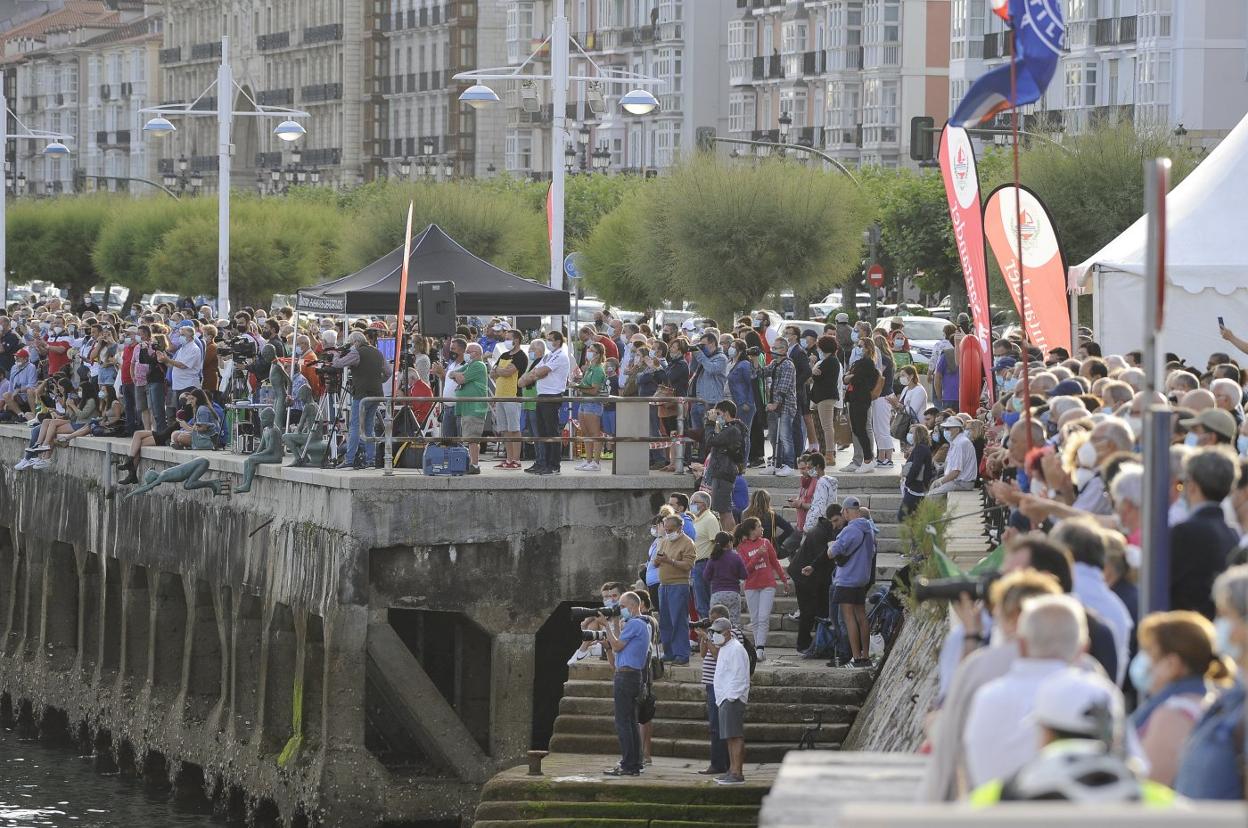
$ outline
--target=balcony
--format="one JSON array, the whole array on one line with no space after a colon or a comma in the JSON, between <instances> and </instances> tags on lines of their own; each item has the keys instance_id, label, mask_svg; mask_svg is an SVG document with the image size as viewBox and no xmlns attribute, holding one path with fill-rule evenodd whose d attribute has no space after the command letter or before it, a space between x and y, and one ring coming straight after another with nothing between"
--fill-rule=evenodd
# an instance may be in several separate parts
<instances>
[{"instance_id":1,"label":"balcony","mask_svg":"<svg viewBox=\"0 0 1248 828\"><path fill-rule=\"evenodd\" d=\"M768 79L782 79L785 77L782 56L774 54L767 58L768 62Z\"/></svg>"},{"instance_id":2,"label":"balcony","mask_svg":"<svg viewBox=\"0 0 1248 828\"><path fill-rule=\"evenodd\" d=\"M263 51L286 48L290 46L290 35L289 31L284 31L257 36L256 47L258 51Z\"/></svg>"},{"instance_id":3,"label":"balcony","mask_svg":"<svg viewBox=\"0 0 1248 828\"><path fill-rule=\"evenodd\" d=\"M1132 44L1136 42L1137 38L1137 17L1133 15L1119 18L1119 43L1124 44Z\"/></svg>"},{"instance_id":4,"label":"balcony","mask_svg":"<svg viewBox=\"0 0 1248 828\"><path fill-rule=\"evenodd\" d=\"M822 51L805 52L802 56L802 75L808 77L825 73L826 63L826 53Z\"/></svg>"},{"instance_id":5,"label":"balcony","mask_svg":"<svg viewBox=\"0 0 1248 828\"><path fill-rule=\"evenodd\" d=\"M991 33L984 36L983 54L984 60L990 60L1010 57L1012 53L1012 39L1008 33L1003 32L999 33Z\"/></svg>"},{"instance_id":6,"label":"balcony","mask_svg":"<svg viewBox=\"0 0 1248 828\"><path fill-rule=\"evenodd\" d=\"M181 61L181 47L172 47L159 50L158 56L158 62L162 65L177 63Z\"/></svg>"},{"instance_id":7,"label":"balcony","mask_svg":"<svg viewBox=\"0 0 1248 828\"><path fill-rule=\"evenodd\" d=\"M1116 45L1118 41L1117 20L1114 18L1103 18L1097 20L1094 35L1094 45L1099 46L1103 46Z\"/></svg>"},{"instance_id":8,"label":"balcony","mask_svg":"<svg viewBox=\"0 0 1248 828\"><path fill-rule=\"evenodd\" d=\"M305 86L300 89L300 97L302 102L311 104L338 100L342 99L342 83L330 83ZM384 77L377 80L383 81L388 93L389 77Z\"/></svg>"},{"instance_id":9,"label":"balcony","mask_svg":"<svg viewBox=\"0 0 1248 828\"><path fill-rule=\"evenodd\" d=\"M191 49L191 60L203 60L221 57L221 43L217 41L194 44Z\"/></svg>"},{"instance_id":10,"label":"balcony","mask_svg":"<svg viewBox=\"0 0 1248 828\"><path fill-rule=\"evenodd\" d=\"M666 115L679 114L682 110L683 97L682 93L677 92L675 93L666 93L658 95L659 106L658 113Z\"/></svg>"},{"instance_id":11,"label":"balcony","mask_svg":"<svg viewBox=\"0 0 1248 828\"><path fill-rule=\"evenodd\" d=\"M283 156L281 151L275 151L266 153L262 152L255 155L255 166L259 169L277 168L283 166Z\"/></svg>"},{"instance_id":12,"label":"balcony","mask_svg":"<svg viewBox=\"0 0 1248 828\"><path fill-rule=\"evenodd\" d=\"M341 22L312 27L306 27L303 31L302 44L309 45L336 42L342 39L343 28Z\"/></svg>"},{"instance_id":13,"label":"balcony","mask_svg":"<svg viewBox=\"0 0 1248 828\"><path fill-rule=\"evenodd\" d=\"M764 56L758 56L753 58L752 63L752 80L762 80L766 78L767 64L768 57Z\"/></svg>"},{"instance_id":14,"label":"balcony","mask_svg":"<svg viewBox=\"0 0 1248 828\"><path fill-rule=\"evenodd\" d=\"M826 71L856 71L862 69L864 62L864 46L847 46L829 49L826 64Z\"/></svg>"},{"instance_id":15,"label":"balcony","mask_svg":"<svg viewBox=\"0 0 1248 828\"><path fill-rule=\"evenodd\" d=\"M294 93L293 88L282 88L278 89L264 90L258 92L256 99L258 104L266 106L292 106L294 102Z\"/></svg>"},{"instance_id":16,"label":"balcony","mask_svg":"<svg viewBox=\"0 0 1248 828\"><path fill-rule=\"evenodd\" d=\"M306 165L310 165L314 167L321 167L336 166L341 163L341 157L342 153L340 148L320 148L304 150L302 154L302 163Z\"/></svg>"}]
</instances>

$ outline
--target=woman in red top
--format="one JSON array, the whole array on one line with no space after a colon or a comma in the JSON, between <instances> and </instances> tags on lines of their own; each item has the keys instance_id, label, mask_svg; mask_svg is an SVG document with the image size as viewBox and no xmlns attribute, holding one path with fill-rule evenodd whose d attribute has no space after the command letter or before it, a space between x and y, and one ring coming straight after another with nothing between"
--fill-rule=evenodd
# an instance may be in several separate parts
<instances>
[{"instance_id":1,"label":"woman in red top","mask_svg":"<svg viewBox=\"0 0 1248 828\"><path fill-rule=\"evenodd\" d=\"M809 475L810 465L807 459L807 455L802 455L798 460L798 470L800 477L800 482L798 494L787 501L787 505L796 509L797 518L796 527L800 528L805 526L806 519L814 494L818 478Z\"/></svg>"},{"instance_id":2,"label":"woman in red top","mask_svg":"<svg viewBox=\"0 0 1248 828\"><path fill-rule=\"evenodd\" d=\"M754 643L759 661L765 660L765 649L777 580L783 583L786 594L790 591L791 585L787 574L780 564L773 545L763 537L761 524L757 518L747 518L735 528L734 537L738 554L745 564L747 577L744 583L745 595L754 634Z\"/></svg>"}]
</instances>

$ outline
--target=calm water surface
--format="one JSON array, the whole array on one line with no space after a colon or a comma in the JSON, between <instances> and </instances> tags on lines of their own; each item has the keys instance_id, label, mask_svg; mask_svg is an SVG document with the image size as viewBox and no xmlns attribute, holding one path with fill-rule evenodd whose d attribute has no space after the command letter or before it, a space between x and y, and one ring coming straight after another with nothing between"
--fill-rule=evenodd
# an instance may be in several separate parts
<instances>
[{"instance_id":1,"label":"calm water surface","mask_svg":"<svg viewBox=\"0 0 1248 828\"><path fill-rule=\"evenodd\" d=\"M211 813L190 812L169 802L168 794L148 791L140 780L95 772L91 757L81 757L71 748L53 747L34 742L19 740L14 732L0 728L0 828L29 828L47 826L158 828L169 825L173 828L221 828L227 823L212 819Z\"/></svg>"}]
</instances>

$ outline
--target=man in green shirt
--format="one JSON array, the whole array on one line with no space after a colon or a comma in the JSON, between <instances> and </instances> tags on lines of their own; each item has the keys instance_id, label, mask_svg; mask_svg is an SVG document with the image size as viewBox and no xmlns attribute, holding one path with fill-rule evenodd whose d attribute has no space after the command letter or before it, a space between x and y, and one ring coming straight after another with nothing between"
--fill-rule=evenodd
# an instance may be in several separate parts
<instances>
[{"instance_id":1,"label":"man in green shirt","mask_svg":"<svg viewBox=\"0 0 1248 828\"><path fill-rule=\"evenodd\" d=\"M457 398L484 398L488 396L487 370L482 357L482 347L477 343L469 343L465 351L465 363L460 370L452 373L451 377L458 385L455 393ZM461 437L469 441L470 465L467 474L480 474L479 461L480 444L478 440L483 434L486 414L488 410L488 402L457 402L455 406Z\"/></svg>"}]
</instances>

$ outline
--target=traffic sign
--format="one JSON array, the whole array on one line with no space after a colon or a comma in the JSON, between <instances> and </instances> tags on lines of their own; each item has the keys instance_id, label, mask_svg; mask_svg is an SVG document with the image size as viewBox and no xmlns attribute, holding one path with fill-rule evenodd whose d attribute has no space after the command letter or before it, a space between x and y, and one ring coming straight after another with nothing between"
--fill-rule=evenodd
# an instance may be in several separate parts
<instances>
[{"instance_id":1,"label":"traffic sign","mask_svg":"<svg viewBox=\"0 0 1248 828\"><path fill-rule=\"evenodd\" d=\"M581 278L582 258L578 252L573 252L566 256L563 264L564 272L570 280L577 280Z\"/></svg>"},{"instance_id":2,"label":"traffic sign","mask_svg":"<svg viewBox=\"0 0 1248 828\"><path fill-rule=\"evenodd\" d=\"M874 287L883 287L885 278L885 271L882 265L877 263L870 266L867 271L867 283Z\"/></svg>"}]
</instances>

